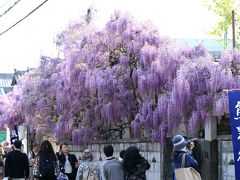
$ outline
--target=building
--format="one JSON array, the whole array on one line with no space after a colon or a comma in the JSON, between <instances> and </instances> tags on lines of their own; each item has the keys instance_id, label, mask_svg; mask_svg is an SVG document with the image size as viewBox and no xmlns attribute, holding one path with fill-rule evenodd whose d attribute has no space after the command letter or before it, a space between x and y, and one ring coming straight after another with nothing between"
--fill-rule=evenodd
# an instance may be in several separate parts
<instances>
[{"instance_id":1,"label":"building","mask_svg":"<svg viewBox=\"0 0 240 180\"><path fill-rule=\"evenodd\" d=\"M197 45L201 44L207 49L209 53L213 55L214 59L216 60L220 58L221 50L222 52L223 48L219 42L218 40L214 39L176 39L176 43L182 46L192 47ZM227 49L230 50L232 49L232 45L231 41L228 45Z\"/></svg>"},{"instance_id":2,"label":"building","mask_svg":"<svg viewBox=\"0 0 240 180\"><path fill-rule=\"evenodd\" d=\"M21 71L14 69L14 73L0 73L0 94L6 94L13 90L13 86L17 84L18 79L25 73L31 69L27 69L27 71Z\"/></svg>"},{"instance_id":3,"label":"building","mask_svg":"<svg viewBox=\"0 0 240 180\"><path fill-rule=\"evenodd\" d=\"M7 94L9 92L13 90L12 82L14 74L12 73L0 73L0 94Z\"/></svg>"},{"instance_id":4,"label":"building","mask_svg":"<svg viewBox=\"0 0 240 180\"><path fill-rule=\"evenodd\" d=\"M14 69L14 73L12 79L11 85L13 86L17 84L17 82L22 75L32 69L27 68L27 70L25 71L21 71Z\"/></svg>"}]
</instances>

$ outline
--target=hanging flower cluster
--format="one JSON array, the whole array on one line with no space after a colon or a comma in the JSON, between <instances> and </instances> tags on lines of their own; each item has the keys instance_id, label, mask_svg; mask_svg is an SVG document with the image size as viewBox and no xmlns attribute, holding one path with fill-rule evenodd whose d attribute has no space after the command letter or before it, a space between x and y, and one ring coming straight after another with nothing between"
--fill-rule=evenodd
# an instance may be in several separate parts
<instances>
[{"instance_id":1,"label":"hanging flower cluster","mask_svg":"<svg viewBox=\"0 0 240 180\"><path fill-rule=\"evenodd\" d=\"M37 135L48 134L53 134L59 139L72 139L73 143L78 144L87 143L94 139L101 139L108 138L105 134L114 129L124 129L130 127L135 136L140 135L143 129L151 136L153 141L164 141L167 132L172 132L183 121L189 131L193 131L210 119L213 109L219 117L227 108L227 97L221 90L235 88L239 88L239 74L240 54L236 49L231 53L224 51L218 64L209 54L204 47L200 45L192 48L180 48L169 38L160 36L158 30L149 22L140 23L128 15L116 11L103 29L98 30L88 21L82 21L69 25L57 38L57 44L62 50L63 58L41 57L40 66L24 75L20 80L16 89L12 92L1 98L0 107L0 125L17 125L25 122Z\"/></svg>"}]
</instances>

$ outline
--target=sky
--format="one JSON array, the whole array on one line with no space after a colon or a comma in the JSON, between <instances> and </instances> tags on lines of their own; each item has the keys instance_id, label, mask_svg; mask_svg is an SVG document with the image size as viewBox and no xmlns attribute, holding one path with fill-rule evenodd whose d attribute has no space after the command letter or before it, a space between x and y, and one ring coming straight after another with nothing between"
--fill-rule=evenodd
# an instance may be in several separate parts
<instances>
[{"instance_id":1,"label":"sky","mask_svg":"<svg viewBox=\"0 0 240 180\"><path fill-rule=\"evenodd\" d=\"M53 57L57 56L57 50L54 41L56 35L66 28L69 23L78 20L82 15L86 14L87 9L91 6L94 6L97 10L96 21L99 28L103 27L115 10L120 10L128 13L140 21L150 20L158 27L160 34L169 36L174 39L185 38L198 39L209 38L205 31L210 30L216 19L214 15L207 11L207 9L203 4L203 0L48 0L45 4L28 17L6 33L0 36L0 73L13 73L15 68L19 70L36 67L39 61L40 55L45 55ZM0 33L4 31L27 14L45 0L0 0ZM9 12L2 16L1 16L14 2L18 2Z\"/></svg>"}]
</instances>

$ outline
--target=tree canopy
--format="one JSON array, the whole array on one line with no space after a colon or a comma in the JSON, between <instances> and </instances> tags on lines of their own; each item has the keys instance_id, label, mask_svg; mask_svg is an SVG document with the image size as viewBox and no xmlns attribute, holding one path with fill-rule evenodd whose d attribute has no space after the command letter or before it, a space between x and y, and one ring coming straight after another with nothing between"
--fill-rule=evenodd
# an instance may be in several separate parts
<instances>
[{"instance_id":1,"label":"tree canopy","mask_svg":"<svg viewBox=\"0 0 240 180\"><path fill-rule=\"evenodd\" d=\"M205 0L205 5L207 6L208 10L212 12L218 17L217 21L209 32L209 34L214 36L218 38L223 42L224 48L226 48L228 44L229 39L231 39L231 34L229 34L229 31L232 32L232 11L234 10L235 17L235 21L236 29L235 27L236 35L236 39L238 42L240 35L240 30L238 26L239 22L240 22L239 9L239 2L238 5L236 0Z\"/></svg>"}]
</instances>

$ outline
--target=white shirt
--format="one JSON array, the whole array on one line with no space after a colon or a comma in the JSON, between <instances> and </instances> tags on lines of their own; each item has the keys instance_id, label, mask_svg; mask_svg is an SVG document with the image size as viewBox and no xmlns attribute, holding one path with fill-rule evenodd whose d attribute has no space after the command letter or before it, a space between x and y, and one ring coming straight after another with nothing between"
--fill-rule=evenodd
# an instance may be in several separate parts
<instances>
[{"instance_id":1,"label":"white shirt","mask_svg":"<svg viewBox=\"0 0 240 180\"><path fill-rule=\"evenodd\" d=\"M65 156L66 160L64 167L65 173L70 174L72 173L72 167L68 159L68 156Z\"/></svg>"}]
</instances>

